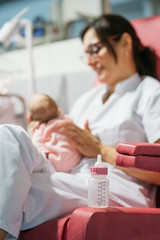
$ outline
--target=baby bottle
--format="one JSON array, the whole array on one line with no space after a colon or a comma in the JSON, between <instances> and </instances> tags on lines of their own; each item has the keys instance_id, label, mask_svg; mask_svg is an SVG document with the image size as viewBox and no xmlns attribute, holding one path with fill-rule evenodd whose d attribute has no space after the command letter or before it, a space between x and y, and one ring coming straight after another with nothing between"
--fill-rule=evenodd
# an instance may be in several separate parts
<instances>
[{"instance_id":1,"label":"baby bottle","mask_svg":"<svg viewBox=\"0 0 160 240\"><path fill-rule=\"evenodd\" d=\"M88 206L94 208L105 208L108 206L109 202L109 181L107 177L108 172L108 168L104 166L101 159L101 155L98 155L97 157L97 161L94 166L90 168L91 176L89 179L88 186Z\"/></svg>"}]
</instances>

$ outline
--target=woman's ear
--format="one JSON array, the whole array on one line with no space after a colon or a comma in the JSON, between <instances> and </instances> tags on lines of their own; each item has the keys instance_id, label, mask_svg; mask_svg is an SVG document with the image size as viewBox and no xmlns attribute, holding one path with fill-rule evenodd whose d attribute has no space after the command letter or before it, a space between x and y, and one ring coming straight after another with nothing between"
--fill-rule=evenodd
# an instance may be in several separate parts
<instances>
[{"instance_id":1,"label":"woman's ear","mask_svg":"<svg viewBox=\"0 0 160 240\"><path fill-rule=\"evenodd\" d=\"M129 33L123 33L121 38L122 44L122 46L126 49L124 50L130 51L128 50L132 50L132 38Z\"/></svg>"}]
</instances>

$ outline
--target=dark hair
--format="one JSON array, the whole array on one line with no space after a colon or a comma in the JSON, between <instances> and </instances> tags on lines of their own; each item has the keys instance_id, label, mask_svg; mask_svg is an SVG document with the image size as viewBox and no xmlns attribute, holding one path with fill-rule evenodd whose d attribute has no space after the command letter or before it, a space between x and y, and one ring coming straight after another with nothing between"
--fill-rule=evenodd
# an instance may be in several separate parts
<instances>
[{"instance_id":1,"label":"dark hair","mask_svg":"<svg viewBox=\"0 0 160 240\"><path fill-rule=\"evenodd\" d=\"M106 45L108 49L113 55L116 61L117 61L117 56L115 51L109 40L111 37L114 42L119 41L123 33L128 33L132 37L133 45L133 56L137 69L138 73L142 76L143 75L148 75L157 78L156 67L156 57L154 51L153 51L148 47L144 47L141 42L137 35L135 30L128 20L121 16L114 14L107 14L99 17L94 20L85 27L82 31L80 36L82 41L86 32L91 28L94 28L95 31L100 40Z\"/></svg>"}]
</instances>

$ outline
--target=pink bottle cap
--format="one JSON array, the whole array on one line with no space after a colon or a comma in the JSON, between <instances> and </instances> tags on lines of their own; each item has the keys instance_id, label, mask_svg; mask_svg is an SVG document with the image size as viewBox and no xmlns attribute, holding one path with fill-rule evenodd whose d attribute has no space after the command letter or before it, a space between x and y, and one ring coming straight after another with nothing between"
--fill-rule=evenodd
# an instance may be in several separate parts
<instances>
[{"instance_id":1,"label":"pink bottle cap","mask_svg":"<svg viewBox=\"0 0 160 240\"><path fill-rule=\"evenodd\" d=\"M106 167L91 167L90 170L91 174L94 175L107 175L108 173L108 168Z\"/></svg>"}]
</instances>

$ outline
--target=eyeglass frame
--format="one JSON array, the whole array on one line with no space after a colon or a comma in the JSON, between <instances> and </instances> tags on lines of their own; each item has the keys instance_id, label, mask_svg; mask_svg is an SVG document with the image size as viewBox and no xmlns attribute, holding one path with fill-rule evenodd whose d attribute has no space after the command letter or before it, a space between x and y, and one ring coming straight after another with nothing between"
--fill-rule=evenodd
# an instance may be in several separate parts
<instances>
[{"instance_id":1,"label":"eyeglass frame","mask_svg":"<svg viewBox=\"0 0 160 240\"><path fill-rule=\"evenodd\" d=\"M82 60L86 62L85 60L87 60L87 54L88 54L92 57L97 57L97 55L103 47L107 47L104 45L103 44L103 42L107 41L105 40L101 40L103 41L99 41L95 43L89 45L88 51L87 49L80 57ZM115 40L115 39L120 37L121 35L122 34L118 34L116 35L108 36L108 40ZM97 47L97 48L94 52L93 50L94 47ZM101 44L102 44L102 45L98 47L98 46L96 45Z\"/></svg>"}]
</instances>

